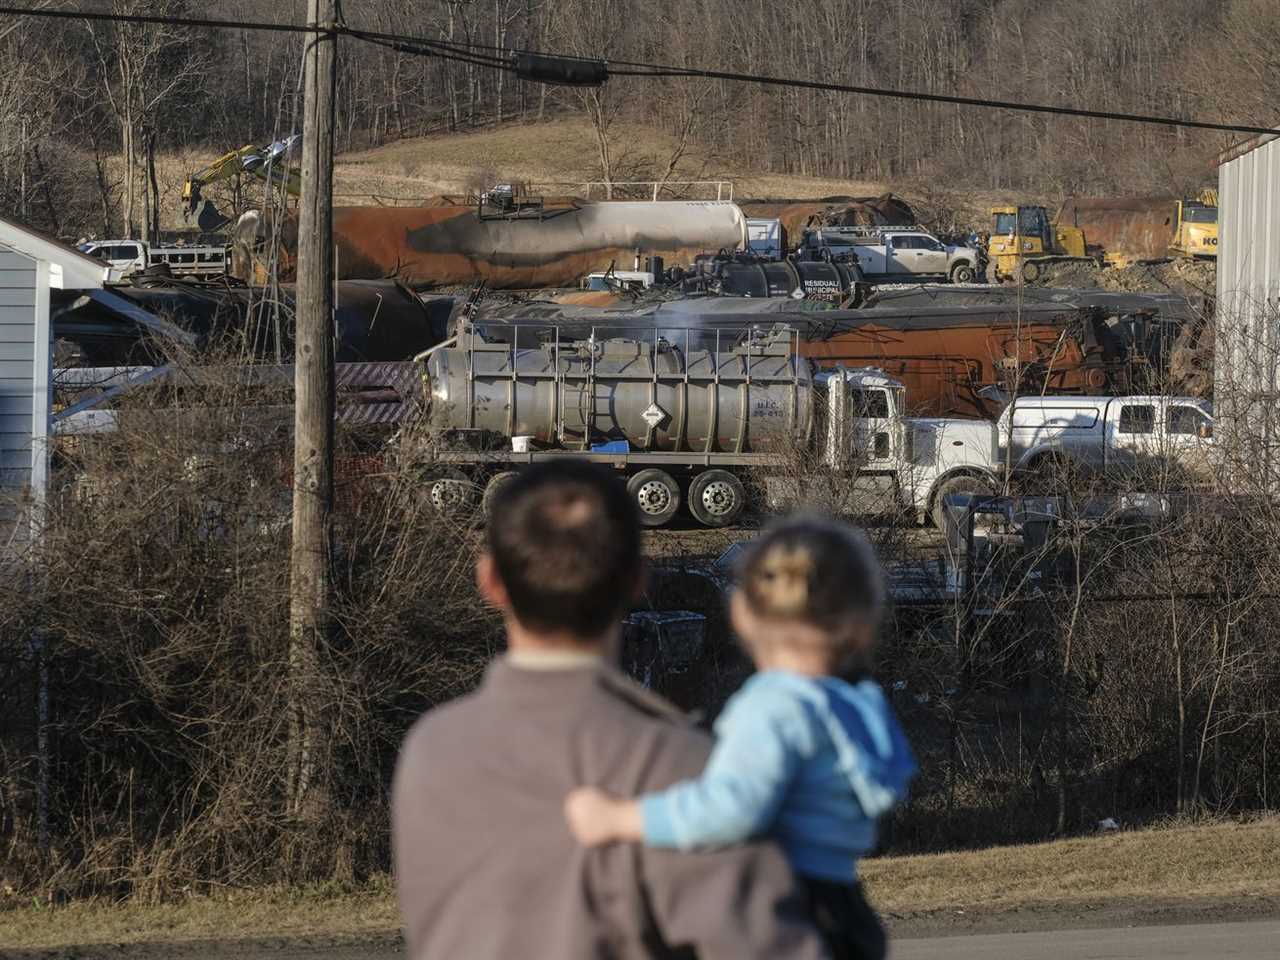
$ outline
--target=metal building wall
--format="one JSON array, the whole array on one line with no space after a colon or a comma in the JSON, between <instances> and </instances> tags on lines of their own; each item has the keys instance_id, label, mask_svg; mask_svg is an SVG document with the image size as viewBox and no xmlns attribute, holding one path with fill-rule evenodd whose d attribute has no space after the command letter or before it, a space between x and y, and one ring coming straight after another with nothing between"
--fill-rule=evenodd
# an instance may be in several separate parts
<instances>
[{"instance_id":1,"label":"metal building wall","mask_svg":"<svg viewBox=\"0 0 1280 960\"><path fill-rule=\"evenodd\" d=\"M1219 254L1217 268L1217 346L1215 362L1215 393L1239 402L1277 393L1277 303L1280 296L1280 139L1274 139L1222 164L1219 168Z\"/></svg>"},{"instance_id":2,"label":"metal building wall","mask_svg":"<svg viewBox=\"0 0 1280 960\"><path fill-rule=\"evenodd\" d=\"M1280 138L1256 145L1246 144L1219 166L1219 248L1215 326L1214 397L1218 442L1224 453L1223 476L1230 488L1242 493L1270 493L1280 492L1280 229Z\"/></svg>"}]
</instances>

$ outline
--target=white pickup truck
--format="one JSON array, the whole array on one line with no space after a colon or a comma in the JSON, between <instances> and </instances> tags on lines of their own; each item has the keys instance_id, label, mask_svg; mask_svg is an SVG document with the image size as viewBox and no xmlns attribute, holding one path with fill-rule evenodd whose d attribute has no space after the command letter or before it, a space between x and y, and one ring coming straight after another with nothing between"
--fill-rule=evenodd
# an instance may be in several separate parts
<instances>
[{"instance_id":1,"label":"white pickup truck","mask_svg":"<svg viewBox=\"0 0 1280 960\"><path fill-rule=\"evenodd\" d=\"M80 243L79 249L90 256L106 261L110 267L109 281L119 281L128 275L158 264L168 264L172 276L220 276L226 273L228 262L228 251L225 245L192 245L154 246L142 240L101 240Z\"/></svg>"},{"instance_id":2,"label":"white pickup truck","mask_svg":"<svg viewBox=\"0 0 1280 960\"><path fill-rule=\"evenodd\" d=\"M866 283L909 282L940 279L958 283L969 283L975 278L979 261L977 249L944 244L921 228L824 227L805 231L796 255L802 260L822 260L856 265Z\"/></svg>"},{"instance_id":3,"label":"white pickup truck","mask_svg":"<svg viewBox=\"0 0 1280 960\"><path fill-rule=\"evenodd\" d=\"M1108 475L1120 485L1141 491L1157 479L1149 471L1158 471L1166 477L1176 468L1178 481L1199 482L1211 476L1216 462L1212 410L1204 400L1161 396L1096 397L1066 396L1020 397L1008 404L997 422L906 417L905 387L898 381L874 369L837 370L821 376L846 378L850 400L847 423L835 407L829 412L829 430L845 430L853 436L852 444L829 440L827 450L848 449L857 473L849 491L849 510L863 513L874 495L914 512L920 521L928 517L941 528L947 496L995 494L1004 486L1006 476L1022 485L1046 476L1055 481L1068 470L1073 480ZM769 499L778 506L787 498L771 492Z\"/></svg>"},{"instance_id":4,"label":"white pickup truck","mask_svg":"<svg viewBox=\"0 0 1280 960\"><path fill-rule=\"evenodd\" d=\"M1151 396L1093 397L1070 396L1018 397L1006 407L998 421L1002 461L1008 460L1016 473L1033 474L1069 468L1076 477L1176 466L1190 479L1211 477L1216 463L1212 409L1208 401L1185 397Z\"/></svg>"}]
</instances>

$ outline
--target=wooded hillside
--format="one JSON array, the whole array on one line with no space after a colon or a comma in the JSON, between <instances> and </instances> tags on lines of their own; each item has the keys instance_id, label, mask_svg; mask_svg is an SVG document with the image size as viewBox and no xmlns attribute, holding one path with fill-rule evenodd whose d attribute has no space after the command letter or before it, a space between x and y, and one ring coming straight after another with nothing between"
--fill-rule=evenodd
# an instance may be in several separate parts
<instances>
[{"instance_id":1,"label":"wooded hillside","mask_svg":"<svg viewBox=\"0 0 1280 960\"><path fill-rule=\"evenodd\" d=\"M1052 4L1025 0L819 0L798 5L761 0L650 0L363 0L346 8L347 23L369 30L505 47L537 48L588 56L976 96L1259 124L1276 124L1280 103L1280 0L1073 0ZM692 79L615 79L598 91L518 83L511 74L343 39L340 57L339 148L358 149L428 132L579 113L592 121L600 179L661 176L694 144L706 177L737 171L862 178L956 189L1034 190L1046 194L1187 191L1209 177L1207 163L1230 136ZM0 214L16 214L57 233L141 233L148 218L146 148L168 153L195 146L213 153L286 135L298 128L300 36L284 34L9 18L0 30ZM241 21L302 22L301 0L226 0L214 9L181 0L77 0L76 6L129 13L212 16ZM666 162L631 158L621 121L655 123L677 144ZM35 0L32 6L67 7L63 0Z\"/></svg>"}]
</instances>

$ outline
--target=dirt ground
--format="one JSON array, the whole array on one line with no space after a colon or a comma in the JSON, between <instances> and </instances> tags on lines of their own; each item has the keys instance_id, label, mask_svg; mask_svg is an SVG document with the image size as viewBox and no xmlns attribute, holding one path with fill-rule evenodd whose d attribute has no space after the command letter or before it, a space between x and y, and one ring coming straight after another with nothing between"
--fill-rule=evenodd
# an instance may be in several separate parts
<instances>
[{"instance_id":1,"label":"dirt ground","mask_svg":"<svg viewBox=\"0 0 1280 960\"><path fill-rule=\"evenodd\" d=\"M1216 263L1212 261L1190 260L1174 260L1166 262L1119 267L1099 268L1090 263L1076 262L1058 264L1048 269L1039 285L1060 288L1083 289L1098 289L1116 292L1170 292L1186 296L1214 296L1216 284Z\"/></svg>"}]
</instances>

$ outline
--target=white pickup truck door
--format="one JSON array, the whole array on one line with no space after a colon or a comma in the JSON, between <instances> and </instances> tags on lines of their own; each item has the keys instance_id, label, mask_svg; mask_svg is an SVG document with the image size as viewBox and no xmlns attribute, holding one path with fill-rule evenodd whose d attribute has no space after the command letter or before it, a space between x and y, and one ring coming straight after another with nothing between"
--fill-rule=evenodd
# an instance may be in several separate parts
<instances>
[{"instance_id":1,"label":"white pickup truck door","mask_svg":"<svg viewBox=\"0 0 1280 960\"><path fill-rule=\"evenodd\" d=\"M1157 410L1155 404L1149 400L1130 402L1116 400L1109 405L1107 415L1108 466L1113 470L1133 471L1140 466L1149 467L1151 460L1159 455L1159 437L1157 431Z\"/></svg>"},{"instance_id":2,"label":"white pickup truck door","mask_svg":"<svg viewBox=\"0 0 1280 960\"><path fill-rule=\"evenodd\" d=\"M917 256L924 252L916 247L917 238L913 236L890 236L885 238L886 264L885 273L896 275L908 275L918 272L915 268Z\"/></svg>"},{"instance_id":3,"label":"white pickup truck door","mask_svg":"<svg viewBox=\"0 0 1280 960\"><path fill-rule=\"evenodd\" d=\"M915 235L898 235L885 238L889 262L889 273L917 276L922 275L945 275L947 271L947 253L942 244L927 236Z\"/></svg>"},{"instance_id":4,"label":"white pickup truck door","mask_svg":"<svg viewBox=\"0 0 1280 960\"><path fill-rule=\"evenodd\" d=\"M948 272L946 247L938 241L930 237L917 237L917 243L921 248L918 252L916 273L944 275Z\"/></svg>"},{"instance_id":5,"label":"white pickup truck door","mask_svg":"<svg viewBox=\"0 0 1280 960\"><path fill-rule=\"evenodd\" d=\"M1188 470L1202 479L1212 478L1215 462L1213 456L1214 448L1212 419L1195 404L1170 402L1166 408L1163 426L1165 434L1164 442L1169 456Z\"/></svg>"}]
</instances>

